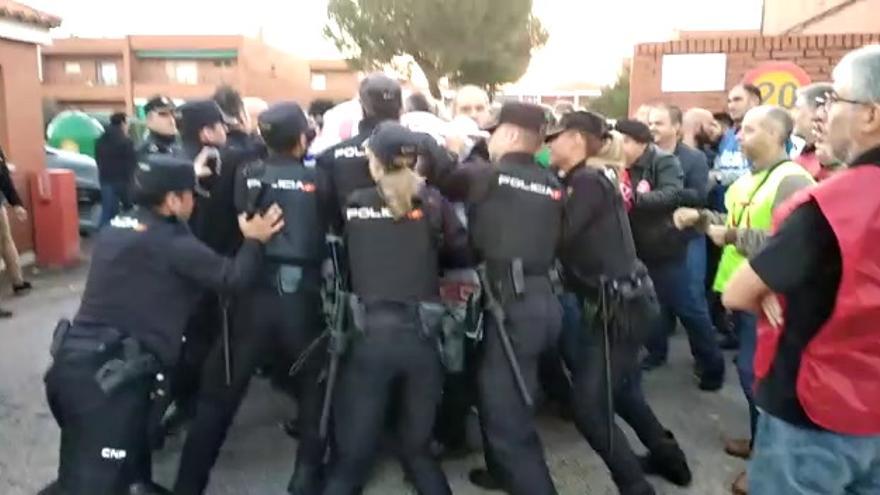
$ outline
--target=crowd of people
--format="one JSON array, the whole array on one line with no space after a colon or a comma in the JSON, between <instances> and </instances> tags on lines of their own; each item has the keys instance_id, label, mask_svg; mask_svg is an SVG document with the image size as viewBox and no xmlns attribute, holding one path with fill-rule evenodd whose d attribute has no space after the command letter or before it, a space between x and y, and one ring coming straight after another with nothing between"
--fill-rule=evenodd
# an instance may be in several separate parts
<instances>
[{"instance_id":1,"label":"crowd of people","mask_svg":"<svg viewBox=\"0 0 880 495\"><path fill-rule=\"evenodd\" d=\"M297 414L284 425L299 442L288 492L295 495L361 494L386 435L414 490L424 495L452 493L439 458L471 453L466 423L477 418L485 464L468 476L474 485L515 495L556 494L534 417L539 405L556 401L604 462L621 495L654 495L649 475L687 487L693 478L685 452L654 412L642 389L641 374L665 365L670 337L680 321L690 343L696 387L710 393L725 385L725 349L736 349L736 369L749 409L751 438L728 440L726 452L752 461L732 487L734 494L871 494L880 491L880 342L872 330L880 314L880 263L873 241L880 229L880 150L880 46L867 46L844 57L831 82L801 87L794 110L762 104L759 88L743 83L731 89L725 114L655 102L637 108L633 118L613 122L592 111L560 107L558 116L537 105L512 101L494 106L485 90L469 86L458 90L449 115L423 94L405 95L399 82L378 72L363 79L357 99L339 105L249 102L230 87L219 88L213 98L176 105L161 95L146 104L148 134L138 150L124 137L126 117L118 114L98 153L109 212L96 242L80 310L56 328L46 386L49 403L61 429L59 477L41 494L202 494L252 376L262 375L297 402ZM186 436L173 492L151 481L151 452L182 429ZM637 457L615 418L631 426L649 453Z\"/></svg>"}]
</instances>

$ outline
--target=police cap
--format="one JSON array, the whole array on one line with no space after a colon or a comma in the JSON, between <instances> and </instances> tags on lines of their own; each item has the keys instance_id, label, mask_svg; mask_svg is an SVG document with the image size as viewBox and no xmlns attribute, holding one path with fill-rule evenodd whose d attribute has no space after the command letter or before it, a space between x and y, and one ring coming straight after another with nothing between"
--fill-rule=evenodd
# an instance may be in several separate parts
<instances>
[{"instance_id":1,"label":"police cap","mask_svg":"<svg viewBox=\"0 0 880 495\"><path fill-rule=\"evenodd\" d=\"M529 130L539 134L543 134L546 128L547 119L544 109L537 105L527 103L515 102L508 102L503 104L496 120L485 129L492 132L502 124L509 124Z\"/></svg>"},{"instance_id":2,"label":"police cap","mask_svg":"<svg viewBox=\"0 0 880 495\"><path fill-rule=\"evenodd\" d=\"M150 112L163 110L174 111L175 109L175 103L169 98L162 95L155 95L147 101L144 107L143 106L145 114L149 114Z\"/></svg>"},{"instance_id":3,"label":"police cap","mask_svg":"<svg viewBox=\"0 0 880 495\"><path fill-rule=\"evenodd\" d=\"M259 115L258 122L260 132L264 140L269 147L280 151L285 151L300 142L301 136L309 132L309 122L302 108L296 102L282 102L273 105Z\"/></svg>"},{"instance_id":4,"label":"police cap","mask_svg":"<svg viewBox=\"0 0 880 495\"><path fill-rule=\"evenodd\" d=\"M179 192L193 189L196 182L194 169L191 161L168 154L151 154L139 163L134 175L134 187L136 195L158 196L170 192Z\"/></svg>"},{"instance_id":5,"label":"police cap","mask_svg":"<svg viewBox=\"0 0 880 495\"><path fill-rule=\"evenodd\" d=\"M209 127L221 122L225 122L225 117L218 105L212 100L195 100L187 102L179 107L177 111L182 127L186 133L194 133L205 127Z\"/></svg>"},{"instance_id":6,"label":"police cap","mask_svg":"<svg viewBox=\"0 0 880 495\"><path fill-rule=\"evenodd\" d=\"M615 127L618 132L629 137L639 143L644 144L652 143L654 141L653 136L648 126L642 122L630 119L627 119L618 121Z\"/></svg>"},{"instance_id":7,"label":"police cap","mask_svg":"<svg viewBox=\"0 0 880 495\"><path fill-rule=\"evenodd\" d=\"M375 155L385 168L390 170L402 168L411 168L415 165L418 158L420 143L424 136L413 132L396 122L385 122L377 126L366 144L367 148Z\"/></svg>"},{"instance_id":8,"label":"police cap","mask_svg":"<svg viewBox=\"0 0 880 495\"><path fill-rule=\"evenodd\" d=\"M368 75L361 83L359 90L359 98L365 114L365 116L379 116L392 118L396 118L400 114L402 107L402 89L399 82L382 73L376 73Z\"/></svg>"},{"instance_id":9,"label":"police cap","mask_svg":"<svg viewBox=\"0 0 880 495\"><path fill-rule=\"evenodd\" d=\"M564 114L560 121L555 127L548 131L546 138L548 142L553 140L565 131L574 130L583 133L590 134L598 138L604 138L608 133L608 127L604 117L593 112L583 111L575 111Z\"/></svg>"}]
</instances>

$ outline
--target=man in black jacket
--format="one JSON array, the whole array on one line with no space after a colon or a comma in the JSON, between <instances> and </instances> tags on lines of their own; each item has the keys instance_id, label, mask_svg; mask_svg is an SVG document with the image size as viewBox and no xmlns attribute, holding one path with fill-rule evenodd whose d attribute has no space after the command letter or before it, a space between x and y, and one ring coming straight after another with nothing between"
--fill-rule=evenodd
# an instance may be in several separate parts
<instances>
[{"instance_id":1,"label":"man in black jacket","mask_svg":"<svg viewBox=\"0 0 880 495\"><path fill-rule=\"evenodd\" d=\"M132 140L128 136L129 124L127 114L119 112L112 115L110 119L110 125L96 143L95 151L101 187L102 211L100 226L104 226L120 212L120 204L125 211L131 207L129 192L131 180L137 164L137 158Z\"/></svg>"},{"instance_id":2,"label":"man in black jacket","mask_svg":"<svg viewBox=\"0 0 880 495\"><path fill-rule=\"evenodd\" d=\"M684 189L683 173L679 160L673 155L662 151L653 144L653 136L647 125L637 121L625 120L617 123L617 128L624 136L624 151L627 167L621 178L621 190L629 210L633 233L639 257L647 265L664 313L658 321L655 333L666 332L671 318L678 317L686 328L695 358L700 390L715 391L722 387L724 373L724 360L716 340L707 305L694 300L686 264L687 239L675 228L672 217L674 210L683 204L700 203L698 195ZM650 358L645 362L647 370L663 363L651 362Z\"/></svg>"},{"instance_id":3,"label":"man in black jacket","mask_svg":"<svg viewBox=\"0 0 880 495\"><path fill-rule=\"evenodd\" d=\"M649 114L649 127L658 148L677 157L681 165L684 175L683 185L688 202L706 204L709 188L708 182L709 168L705 154L683 143L680 138L683 117L681 111L678 107L667 105L656 105ZM708 307L705 288L707 248L705 236L692 229L687 229L683 234L687 244L685 267L689 279L688 292L689 307ZM650 353L649 363L661 363L666 361L668 350L668 336L673 332L676 321L675 314L671 310L664 308L662 320L654 337L647 347ZM718 347L713 332L712 336L691 336L692 354L699 355L697 342L706 341L705 346ZM717 354L714 348L711 354Z\"/></svg>"},{"instance_id":4,"label":"man in black jacket","mask_svg":"<svg viewBox=\"0 0 880 495\"><path fill-rule=\"evenodd\" d=\"M239 161L246 162L251 162L267 157L267 149L265 144L257 133L251 131L251 126L245 108L243 100L239 92L230 86L224 85L217 88L213 97L215 101L225 115L228 127L227 134L227 154L234 154Z\"/></svg>"},{"instance_id":5,"label":"man in black jacket","mask_svg":"<svg viewBox=\"0 0 880 495\"><path fill-rule=\"evenodd\" d=\"M0 147L0 254L6 266L6 270L12 280L14 294L21 294L31 289L31 284L24 280L18 256L18 251L13 241L8 216L3 204L8 202L19 221L26 221L27 213L12 181L11 172L2 149ZM0 318L11 318L12 313L0 307Z\"/></svg>"}]
</instances>

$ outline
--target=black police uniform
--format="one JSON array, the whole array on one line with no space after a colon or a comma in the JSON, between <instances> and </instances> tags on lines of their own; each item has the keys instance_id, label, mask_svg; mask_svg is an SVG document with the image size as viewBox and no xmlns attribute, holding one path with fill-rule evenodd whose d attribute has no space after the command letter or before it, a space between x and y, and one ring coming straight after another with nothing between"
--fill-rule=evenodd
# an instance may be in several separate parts
<instances>
[{"instance_id":1,"label":"black police uniform","mask_svg":"<svg viewBox=\"0 0 880 495\"><path fill-rule=\"evenodd\" d=\"M190 223L194 235L219 254L229 256L236 252L241 243L241 234L237 224L237 212L234 203L235 181L241 174L242 160L234 153L230 153L225 149L221 149L219 162L208 163L213 175L198 180L198 191L195 208ZM166 419L167 430L174 430L180 422L184 422L194 414L195 398L198 392L202 367L222 327L224 318L231 319L231 301L212 291L205 291L185 331L185 343L177 374L178 379L172 385L171 399L176 403L175 413ZM198 129L223 121L223 115L214 100L197 100L185 104L177 109L184 138L178 155L192 162L205 146L197 138Z\"/></svg>"},{"instance_id":2,"label":"black police uniform","mask_svg":"<svg viewBox=\"0 0 880 495\"><path fill-rule=\"evenodd\" d=\"M179 354L182 332L202 289L229 291L246 287L257 273L263 249L256 241L246 241L234 260L219 256L193 236L186 224L174 218L163 217L146 208L138 207L129 214L118 217L98 236L93 252L90 271L79 311L69 327L60 323L53 340L54 361L45 378L49 405L62 430L57 492L69 495L116 495L127 492L133 482L150 483L143 478L141 453L147 450L147 411L158 380L167 380ZM194 180L191 164L165 156L154 156L136 172L136 188L160 193L193 188ZM133 493L160 493L147 490Z\"/></svg>"},{"instance_id":3,"label":"black police uniform","mask_svg":"<svg viewBox=\"0 0 880 495\"><path fill-rule=\"evenodd\" d=\"M443 368L438 347L438 333L443 310L439 298L440 259L443 250L453 257L467 258L467 237L452 208L436 190L425 187L413 199L413 208L401 219L394 219L377 186L353 192L345 209L346 221L345 233L352 290L357 299L355 315L356 329L341 368L334 406L334 435L336 448L325 495L352 495L360 492L366 481L382 435L385 415L395 386L399 385L399 457L418 493L425 495L444 495L452 493L439 463L430 454L431 433L443 386ZM388 123L379 126L369 145L384 164L394 163L398 158L415 163L419 137L396 124Z\"/></svg>"},{"instance_id":4,"label":"black police uniform","mask_svg":"<svg viewBox=\"0 0 880 495\"><path fill-rule=\"evenodd\" d=\"M177 495L204 493L209 475L252 376L266 354L280 352L289 367L322 332L321 289L321 263L326 258L325 247L326 224L324 211L328 188L316 169L305 167L300 159L288 154L274 153L265 160L248 166L239 182L236 203L239 210L248 213L264 210L277 203L285 213L285 227L266 246L266 262L256 285L251 292L242 295L237 304L231 340L231 384L227 386L224 377L224 350L220 342L214 346L207 361L195 419L190 428L183 452L175 489ZM323 459L324 445L318 433L322 393L318 378L325 353L319 350L311 353L294 380L289 380L289 391L298 401L301 430L296 472L290 487L290 493L309 495L317 492L317 475ZM296 103L280 103L261 114L260 125L268 144L278 149L289 149L308 129L307 117Z\"/></svg>"},{"instance_id":5,"label":"black police uniform","mask_svg":"<svg viewBox=\"0 0 880 495\"><path fill-rule=\"evenodd\" d=\"M568 192L560 256L565 272L566 289L578 295L581 306L589 309L581 317L581 332L567 338L562 350L567 366L571 372L573 386L572 403L576 426L605 462L622 495L651 495L655 492L645 479L640 460L632 451L624 434L608 415L616 413L632 427L651 453L651 458L666 468L673 463L690 478L684 457L674 440L660 423L647 403L641 388L641 372L638 359L639 351L650 331L652 322L658 310L653 288L645 268L637 258L630 227L621 196L614 182L601 171L587 167L582 163L570 171L563 180ZM605 338L609 338L611 377L606 376ZM609 384L613 399L612 404L606 404ZM607 311L602 311L603 297Z\"/></svg>"},{"instance_id":6,"label":"black police uniform","mask_svg":"<svg viewBox=\"0 0 880 495\"><path fill-rule=\"evenodd\" d=\"M443 193L455 201L464 200L468 207L471 243L477 255L486 265L490 282L500 289L498 297L504 308L507 332L514 344L513 349L530 395L534 397L538 389L538 363L540 356L557 345L561 324L561 309L552 289L548 274L553 264L560 232L563 204L563 192L553 172L540 167L530 153L508 153L502 157L496 167L478 163L460 167L450 173L434 173ZM503 349L496 321L487 315L478 376L480 418L488 468L505 490L515 495L539 495L556 493L546 465L540 440L532 420L533 412L524 402ZM501 123L510 123L541 134L545 114L538 106L510 102L503 107L499 118ZM514 275L522 279L522 284L513 284ZM523 273L513 273L520 262Z\"/></svg>"},{"instance_id":7,"label":"black police uniform","mask_svg":"<svg viewBox=\"0 0 880 495\"><path fill-rule=\"evenodd\" d=\"M155 154L176 154L180 153L177 135L165 135L149 130L137 150L137 155L140 160L146 159L148 155ZM144 112L148 114L153 111L165 110L172 112L176 109L172 100L164 96L155 96L148 101L144 107Z\"/></svg>"},{"instance_id":8,"label":"black police uniform","mask_svg":"<svg viewBox=\"0 0 880 495\"><path fill-rule=\"evenodd\" d=\"M365 143L377 125L386 120L397 120L402 107L402 91L398 82L382 74L372 74L362 81L359 92L364 117L359 124L358 134L326 150L317 157L316 166L327 174L336 200L334 210L331 214L331 226L339 233L344 222L343 213L350 194L356 190L373 186L374 182L370 174L365 147Z\"/></svg>"}]
</instances>

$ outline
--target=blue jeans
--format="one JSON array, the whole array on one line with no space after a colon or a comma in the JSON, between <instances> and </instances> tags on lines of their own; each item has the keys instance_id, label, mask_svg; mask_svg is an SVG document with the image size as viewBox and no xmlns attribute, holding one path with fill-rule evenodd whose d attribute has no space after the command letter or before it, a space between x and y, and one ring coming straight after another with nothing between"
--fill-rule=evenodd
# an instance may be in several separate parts
<instances>
[{"instance_id":1,"label":"blue jeans","mask_svg":"<svg viewBox=\"0 0 880 495\"><path fill-rule=\"evenodd\" d=\"M880 493L880 436L850 436L798 427L763 412L760 417L754 452L748 470L749 492L754 494L841 495L875 495Z\"/></svg>"},{"instance_id":2,"label":"blue jeans","mask_svg":"<svg viewBox=\"0 0 880 495\"><path fill-rule=\"evenodd\" d=\"M122 198L119 193L119 187L113 184L101 184L101 218L99 227L102 227L109 223L119 212Z\"/></svg>"},{"instance_id":3,"label":"blue jeans","mask_svg":"<svg viewBox=\"0 0 880 495\"><path fill-rule=\"evenodd\" d=\"M675 327L676 318L680 320L687 333L692 353L699 366L707 373L723 373L724 359L716 338L716 333L709 314L708 305L703 287L703 275L695 273L701 267L705 272L705 238L700 238L690 242L688 249L688 257L684 260L648 268L661 306L661 315L655 327L652 338L646 346L653 359L664 362L668 353L668 339Z\"/></svg>"},{"instance_id":4,"label":"blue jeans","mask_svg":"<svg viewBox=\"0 0 880 495\"><path fill-rule=\"evenodd\" d=\"M758 413L754 399L754 384L755 380L754 369L754 361L756 349L756 333L757 319L755 315L747 312L735 311L732 315L733 329L739 340L739 346L735 362L741 386L748 402L750 417L750 429L753 440L757 429Z\"/></svg>"}]
</instances>

